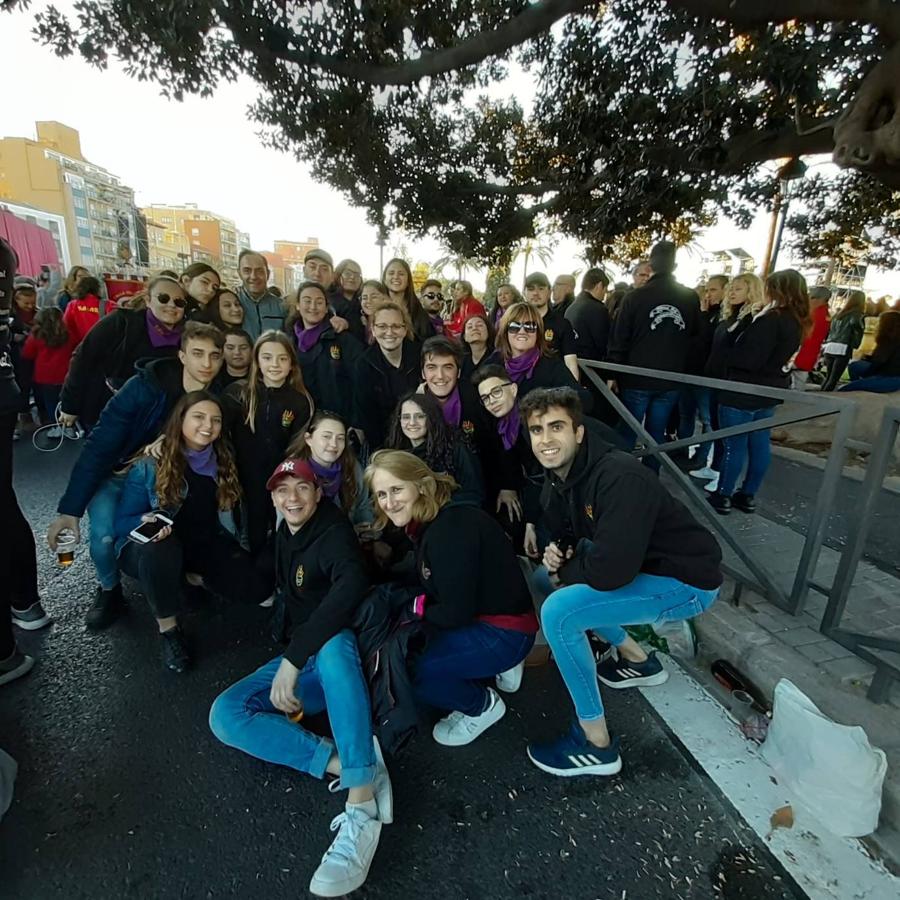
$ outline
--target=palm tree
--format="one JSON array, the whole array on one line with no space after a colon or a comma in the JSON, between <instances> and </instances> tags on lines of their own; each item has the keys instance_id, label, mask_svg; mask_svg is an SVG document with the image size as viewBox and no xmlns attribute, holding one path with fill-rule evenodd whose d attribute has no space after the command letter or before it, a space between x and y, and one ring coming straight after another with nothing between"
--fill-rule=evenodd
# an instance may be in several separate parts
<instances>
[{"instance_id":1,"label":"palm tree","mask_svg":"<svg viewBox=\"0 0 900 900\"><path fill-rule=\"evenodd\" d=\"M513 261L517 260L520 256L524 256L523 281L529 272L529 264L532 258L537 258L545 268L551 262L557 239L547 234L537 234L534 238L524 238L513 252Z\"/></svg>"}]
</instances>

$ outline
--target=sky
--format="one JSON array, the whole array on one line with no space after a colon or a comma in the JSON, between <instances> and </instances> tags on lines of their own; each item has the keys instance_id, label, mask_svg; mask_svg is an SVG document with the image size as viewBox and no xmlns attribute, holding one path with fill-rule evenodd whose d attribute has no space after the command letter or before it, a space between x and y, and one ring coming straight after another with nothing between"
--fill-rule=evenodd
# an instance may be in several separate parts
<instances>
[{"instance_id":1,"label":"sky","mask_svg":"<svg viewBox=\"0 0 900 900\"><path fill-rule=\"evenodd\" d=\"M193 203L235 220L239 229L248 232L255 249L271 250L273 240L305 240L312 236L337 259L352 257L359 261L366 277L378 276L379 255L374 229L367 224L364 210L352 207L339 193L311 178L309 166L286 153L264 147L247 112L258 92L248 79L221 86L211 99L189 97L181 103L161 97L157 86L128 78L114 59L106 71L94 69L75 56L64 61L34 41L30 33L33 11L47 5L41 0L32 4L32 13L0 14L0 55L6 72L21 75L20 90L5 93L0 136L35 137L34 122L53 119L79 130L84 158L109 170L134 189L137 205ZM724 219L699 236L693 247L680 250L678 279L693 286L701 270L701 251L743 247L759 261L763 258L768 229L768 216L762 212L748 231L742 231ZM578 243L561 238L546 269L551 279L558 273L585 270ZM411 262L432 261L443 254L439 242L393 233L384 254L400 240L410 248ZM866 286L875 292L900 293L900 278L893 273L873 273ZM495 94L514 91L527 108L530 83L521 76L510 85L497 87ZM513 266L513 282L523 280L523 258ZM478 286L484 272L473 271L466 274ZM790 253L782 253L779 266L790 264ZM72 6L65 0L56 4L64 10Z\"/></svg>"}]
</instances>

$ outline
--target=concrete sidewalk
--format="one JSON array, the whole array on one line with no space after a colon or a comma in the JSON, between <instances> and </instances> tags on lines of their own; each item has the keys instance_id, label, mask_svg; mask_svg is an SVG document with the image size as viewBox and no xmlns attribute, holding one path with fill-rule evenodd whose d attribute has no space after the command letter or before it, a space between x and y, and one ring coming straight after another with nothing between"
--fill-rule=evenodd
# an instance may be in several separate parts
<instances>
[{"instance_id":1,"label":"concrete sidewalk","mask_svg":"<svg viewBox=\"0 0 900 900\"><path fill-rule=\"evenodd\" d=\"M796 617L784 612L745 585L736 600L736 581L728 578L718 603L695 622L701 646L695 669L708 673L711 660L724 657L770 698L779 679L789 678L837 723L863 726L871 742L885 751L889 764L883 797L882 824L877 837L882 849L900 863L900 688L895 684L889 702L877 706L865 698L874 668L842 646L828 639L818 630L827 600L812 590L804 611ZM900 637L900 580L864 561L859 565L841 628L888 637ZM774 580L789 594L805 537L758 514L748 516L735 511L722 522L766 568ZM841 558L839 552L823 546L815 580L830 586ZM744 567L727 546L724 550L726 561L737 570Z\"/></svg>"}]
</instances>

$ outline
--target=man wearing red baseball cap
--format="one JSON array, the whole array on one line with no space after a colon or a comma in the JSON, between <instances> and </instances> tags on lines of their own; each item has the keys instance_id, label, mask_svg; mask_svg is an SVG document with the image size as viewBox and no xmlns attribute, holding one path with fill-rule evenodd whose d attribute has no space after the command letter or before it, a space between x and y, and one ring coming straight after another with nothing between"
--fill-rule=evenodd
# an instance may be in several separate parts
<instances>
[{"instance_id":1,"label":"man wearing red baseball cap","mask_svg":"<svg viewBox=\"0 0 900 900\"><path fill-rule=\"evenodd\" d=\"M285 610L285 634L289 642L283 654L224 691L213 703L209 723L215 735L224 743L259 758L323 778L327 773L339 777L340 787L350 790L344 812L332 823L338 834L312 878L310 890L315 896L338 897L357 889L365 882L379 839L382 825L392 822L392 787L373 731L368 689L362 671L355 635L350 629L351 618L370 587L354 528L337 505L326 501L308 461L289 458L278 465L266 483L276 510L283 517L276 534L276 598ZM320 737L302 726L303 715L327 711L335 741Z\"/></svg>"}]
</instances>

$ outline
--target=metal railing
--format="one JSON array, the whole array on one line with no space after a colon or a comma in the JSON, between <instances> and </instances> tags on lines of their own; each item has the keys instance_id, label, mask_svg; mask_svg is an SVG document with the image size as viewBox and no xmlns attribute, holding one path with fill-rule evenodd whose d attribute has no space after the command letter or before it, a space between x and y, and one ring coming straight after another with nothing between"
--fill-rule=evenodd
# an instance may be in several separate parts
<instances>
[{"instance_id":1,"label":"metal railing","mask_svg":"<svg viewBox=\"0 0 900 900\"><path fill-rule=\"evenodd\" d=\"M846 446L855 417L857 404L850 398L827 393L793 391L658 370L579 359L579 366L591 383L605 398L646 447L633 451L636 456L654 456L681 487L692 506L707 522L713 532L732 549L750 573L749 580L743 572L729 570L728 574L746 582L775 605L795 616L802 612L811 588L828 594L829 589L818 583L814 577L824 539L828 517L832 507L846 457ZM673 451L726 438L808 421L832 415L837 416L834 435L823 475L822 487L817 496L791 592L788 596L767 570L724 524L720 515L710 506L705 494L669 455ZM715 391L771 399L772 405L788 403L800 406L800 410L781 412L770 418L705 432L687 438L659 444L627 408L598 372L608 373L607 378L622 375L640 376L675 385L670 390L683 386L697 386Z\"/></svg>"},{"instance_id":2,"label":"metal railing","mask_svg":"<svg viewBox=\"0 0 900 900\"><path fill-rule=\"evenodd\" d=\"M842 629L841 622L874 516L877 500L890 464L900 425L900 407L887 407L869 459L861 500L850 523L848 543L842 554L832 588L823 590L818 584L813 586L828 596L828 602L820 628L822 633L873 665L876 670L867 695L875 704L887 701L893 681L900 680L900 640Z\"/></svg>"}]
</instances>

